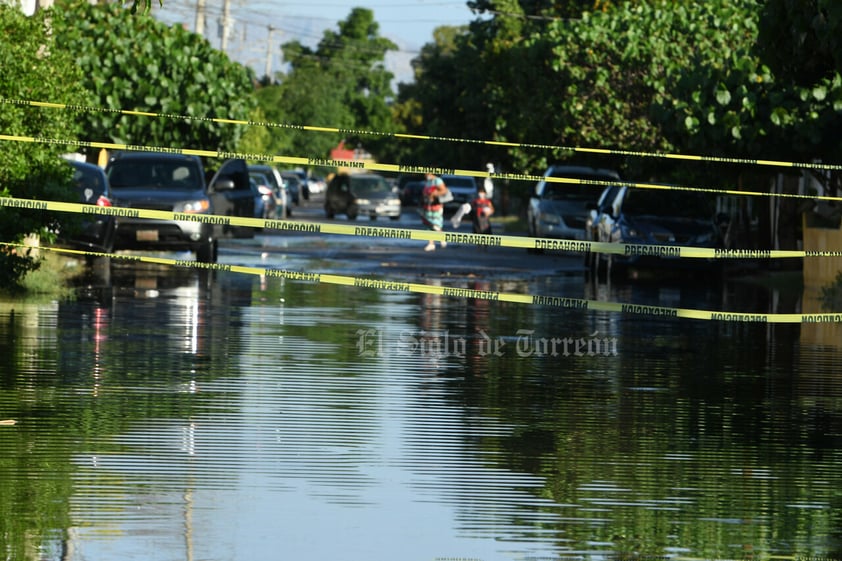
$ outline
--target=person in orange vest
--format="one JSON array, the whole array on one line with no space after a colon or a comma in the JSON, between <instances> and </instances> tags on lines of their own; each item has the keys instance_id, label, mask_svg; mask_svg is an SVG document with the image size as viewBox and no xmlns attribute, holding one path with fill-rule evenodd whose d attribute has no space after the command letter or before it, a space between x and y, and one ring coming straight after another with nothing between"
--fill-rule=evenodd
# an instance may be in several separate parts
<instances>
[{"instance_id":1,"label":"person in orange vest","mask_svg":"<svg viewBox=\"0 0 842 561\"><path fill-rule=\"evenodd\" d=\"M451 220L453 228L457 230L461 223L462 217L473 210L472 220L474 233L481 234L492 234L490 216L494 214L494 207L492 201L487 195L485 188L481 186L477 191L477 197L470 203L463 204Z\"/></svg>"},{"instance_id":2,"label":"person in orange vest","mask_svg":"<svg viewBox=\"0 0 842 561\"><path fill-rule=\"evenodd\" d=\"M494 214L494 207L492 201L488 196L483 186L478 188L477 198L472 201L471 205L473 209L473 231L477 234L491 234L492 230L490 220L490 216Z\"/></svg>"}]
</instances>

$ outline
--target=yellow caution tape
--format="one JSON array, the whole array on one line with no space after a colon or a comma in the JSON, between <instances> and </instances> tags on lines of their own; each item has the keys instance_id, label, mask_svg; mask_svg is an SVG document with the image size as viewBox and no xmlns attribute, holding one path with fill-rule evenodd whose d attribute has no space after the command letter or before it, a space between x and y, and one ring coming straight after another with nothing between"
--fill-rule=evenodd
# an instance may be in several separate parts
<instances>
[{"instance_id":1,"label":"yellow caution tape","mask_svg":"<svg viewBox=\"0 0 842 561\"><path fill-rule=\"evenodd\" d=\"M111 254L52 247L41 247L40 249L79 256L108 257L146 263L231 272L301 281L414 293L429 294L460 298L466 298L522 304L548 306L569 309L626 313L662 317L733 322L790 323L842 323L842 313L802 314L770 314L731 312L722 312L694 309L619 303L566 297L508 293L389 280L287 270L212 263L138 255ZM23 248L22 244L0 242L0 246Z\"/></svg>"},{"instance_id":2,"label":"yellow caution tape","mask_svg":"<svg viewBox=\"0 0 842 561\"><path fill-rule=\"evenodd\" d=\"M354 161L307 157L285 156L257 153L248 153L124 144L0 134L0 140L73 146L120 151L162 152L220 159L240 158L246 160L267 162L292 166L309 166L335 168L349 168L389 173L431 173L437 175L460 175L478 178L488 178L521 181L543 181L566 184L585 184L596 187L623 186L634 188L697 192L720 195L748 196L833 201L842 201L840 196L800 194L699 187L630 182L620 180L614 181L523 174L503 173L443 167L381 163L366 161Z\"/></svg>"},{"instance_id":3,"label":"yellow caution tape","mask_svg":"<svg viewBox=\"0 0 842 561\"><path fill-rule=\"evenodd\" d=\"M415 229L350 225L334 223L325 223L200 214L118 207L102 207L79 203L0 197L0 206L16 208L133 218L201 222L216 225L246 227L291 232L391 238L426 241L431 240L479 245L585 253L600 253L627 256L646 256L666 258L739 259L769 259L819 257L842 257L842 251L721 249L666 245L633 244L555 239L505 235L490 235L454 232L439 232Z\"/></svg>"},{"instance_id":4,"label":"yellow caution tape","mask_svg":"<svg viewBox=\"0 0 842 561\"><path fill-rule=\"evenodd\" d=\"M257 126L339 134L378 136L400 139L467 143L501 147L567 151L577 153L624 156L706 162L827 170L842 170L842 165L810 162L796 162L776 160L751 159L684 154L570 146L474 139L393 132L369 131L343 128L221 118L217 118L134 110L114 109L98 107L27 100L0 98L0 103L7 104L85 112L113 113L134 116L241 125L246 126ZM506 174L489 174L485 172L478 172L484 176L502 177Z\"/></svg>"}]
</instances>

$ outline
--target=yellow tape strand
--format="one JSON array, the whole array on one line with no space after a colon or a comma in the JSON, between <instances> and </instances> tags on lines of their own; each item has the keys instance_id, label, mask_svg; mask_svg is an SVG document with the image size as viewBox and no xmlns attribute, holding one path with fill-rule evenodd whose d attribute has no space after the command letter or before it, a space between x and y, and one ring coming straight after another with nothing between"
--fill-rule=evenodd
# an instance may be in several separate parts
<instances>
[{"instance_id":1,"label":"yellow tape strand","mask_svg":"<svg viewBox=\"0 0 842 561\"><path fill-rule=\"evenodd\" d=\"M270 122L191 116L178 114L146 112L79 105L64 104L27 100L0 98L0 103L36 107L41 107L73 111L123 114L192 121L199 121L252 126L258 126L340 134L377 136L404 139L478 144L502 147L568 151L572 152L652 158L686 160L703 162L724 163L825 170L842 170L842 165L807 162L798 162L680 154L675 153L639 151L569 146L474 139L391 132L374 131Z\"/></svg>"},{"instance_id":2,"label":"yellow tape strand","mask_svg":"<svg viewBox=\"0 0 842 561\"><path fill-rule=\"evenodd\" d=\"M293 280L403 292L430 294L450 297L475 299L582 310L628 313L650 316L733 322L790 323L842 323L842 313L804 314L762 314L735 312L718 312L706 310L630 304L564 297L521 294L422 284L416 283L328 274L211 263L137 255L110 254L52 247L40 247L45 250L80 256L107 257L146 263L231 272ZM23 244L0 242L0 246L15 248L26 248Z\"/></svg>"},{"instance_id":3,"label":"yellow tape strand","mask_svg":"<svg viewBox=\"0 0 842 561\"><path fill-rule=\"evenodd\" d=\"M629 256L644 256L678 258L725 259L769 259L819 257L842 257L842 251L719 249L668 245L630 244L607 242L596 242L504 235L488 235L389 227L348 225L335 223L325 223L186 213L156 210L116 207L102 207L79 203L0 197L0 206L14 208L133 218L200 222L217 225L267 229L288 232L392 238L423 241L431 240L487 246L550 250L583 253L599 253Z\"/></svg>"},{"instance_id":4,"label":"yellow tape strand","mask_svg":"<svg viewBox=\"0 0 842 561\"><path fill-rule=\"evenodd\" d=\"M406 165L299 157L281 156L266 154L233 152L109 143L0 134L0 140L73 146L147 152L163 152L211 158L239 158L249 160L296 166L308 166L362 169L390 173L424 173L462 175L482 178L487 177L519 181L545 181L554 183L575 184L586 184L599 187L616 186L625 186L633 188L698 192L720 195L751 196L759 196L813 200L842 201L842 197L838 196L779 193L657 184L558 177L546 177L538 175L501 173L463 169Z\"/></svg>"}]
</instances>

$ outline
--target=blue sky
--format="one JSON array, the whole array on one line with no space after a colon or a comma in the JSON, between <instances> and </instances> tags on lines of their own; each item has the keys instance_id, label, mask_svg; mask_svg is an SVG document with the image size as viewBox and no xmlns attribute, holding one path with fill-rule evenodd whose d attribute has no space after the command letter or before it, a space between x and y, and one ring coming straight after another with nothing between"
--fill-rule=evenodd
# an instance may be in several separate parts
<instances>
[{"instance_id":1,"label":"blue sky","mask_svg":"<svg viewBox=\"0 0 842 561\"><path fill-rule=\"evenodd\" d=\"M325 29L336 29L339 21L344 20L354 7L364 7L372 10L380 28L380 34L390 39L398 45L400 50L389 55L386 61L387 66L396 76L397 81L411 81L410 63L424 44L432 41L433 29L443 25L465 25L475 18L463 0L317 0L313 2L284 2L280 0L231 0L230 8L233 25L233 36L229 38L229 56L254 68L260 76L264 74L268 54L267 43L269 25L274 28L273 36L272 71L278 71L281 67L279 44L296 39L307 45L316 45ZM196 0L164 0L164 8L154 7L156 16L167 22L183 22L192 30L195 24ZM223 0L206 0L206 35L215 46L220 46L219 28L222 12Z\"/></svg>"}]
</instances>

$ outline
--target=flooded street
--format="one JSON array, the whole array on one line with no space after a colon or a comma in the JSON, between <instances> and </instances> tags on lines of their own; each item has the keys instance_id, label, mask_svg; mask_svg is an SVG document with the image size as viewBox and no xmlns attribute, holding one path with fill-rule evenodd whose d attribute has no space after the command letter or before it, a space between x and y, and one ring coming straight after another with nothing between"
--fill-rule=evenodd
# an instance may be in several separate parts
<instances>
[{"instance_id":1,"label":"flooded street","mask_svg":"<svg viewBox=\"0 0 842 561\"><path fill-rule=\"evenodd\" d=\"M0 558L12 560L80 561L121 560L166 561L273 559L367 561L622 559L789 559L842 556L842 332L838 324L759 324L688 320L488 301L116 262L81 287L74 302L0 303L0 418L18 421L0 430ZM808 306L809 295L794 297L741 284L625 284L590 286L572 266L570 274L432 274L398 263L395 273L428 284L693 308L792 312ZM331 246L315 259L278 238L258 236L253 243L230 244L220 252L220 262L317 271L331 270L345 250ZM565 266L545 255L553 272Z\"/></svg>"}]
</instances>

